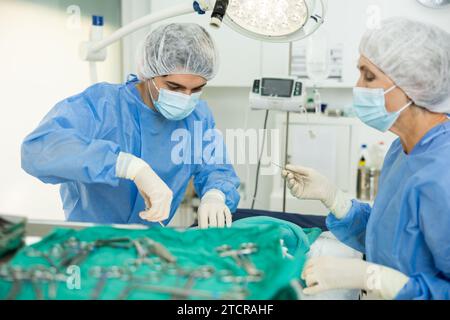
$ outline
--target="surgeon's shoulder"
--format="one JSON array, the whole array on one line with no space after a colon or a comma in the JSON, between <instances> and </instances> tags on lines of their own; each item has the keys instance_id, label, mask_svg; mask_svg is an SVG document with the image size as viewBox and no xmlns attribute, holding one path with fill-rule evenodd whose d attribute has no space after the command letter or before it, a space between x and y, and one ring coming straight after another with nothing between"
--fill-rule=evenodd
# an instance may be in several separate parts
<instances>
[{"instance_id":1,"label":"surgeon's shoulder","mask_svg":"<svg viewBox=\"0 0 450 320\"><path fill-rule=\"evenodd\" d=\"M430 194L437 199L441 199L443 197L448 200L449 207L450 205L450 172L449 168L450 150L450 141L446 141L438 146L435 146L422 155L419 156L416 161L412 161L415 163L415 172L413 176L420 188L424 188L427 190L431 190Z\"/></svg>"},{"instance_id":2,"label":"surgeon's shoulder","mask_svg":"<svg viewBox=\"0 0 450 320\"><path fill-rule=\"evenodd\" d=\"M73 115L80 116L92 116L97 119L100 119L101 115L105 113L105 109L113 110L119 107L117 103L122 85L118 85L106 83L99 83L89 87L82 92L67 98L57 103L53 109L50 112L48 116L53 117L60 115L64 115L69 116Z\"/></svg>"},{"instance_id":3,"label":"surgeon's shoulder","mask_svg":"<svg viewBox=\"0 0 450 320\"><path fill-rule=\"evenodd\" d=\"M450 152L450 141L447 140L442 143L438 145L431 149L427 155L427 168L430 172L430 177L432 178L446 190L450 196L450 172L449 168Z\"/></svg>"},{"instance_id":4,"label":"surgeon's shoulder","mask_svg":"<svg viewBox=\"0 0 450 320\"><path fill-rule=\"evenodd\" d=\"M99 102L117 101L117 98L123 85L106 83L99 83L93 85L89 87L81 93L72 97L66 100L69 102L83 100L86 102L91 103L95 105L102 105Z\"/></svg>"},{"instance_id":5,"label":"surgeon's shoulder","mask_svg":"<svg viewBox=\"0 0 450 320\"><path fill-rule=\"evenodd\" d=\"M428 215L437 215L435 222L440 221L444 214L448 225L450 222L450 170L448 170L448 160L446 161L440 159L417 175L414 175L416 185L415 189L419 196L428 200L428 202L422 201L422 205L426 208L425 203L432 204L438 212L433 213L429 212L425 213Z\"/></svg>"}]
</instances>

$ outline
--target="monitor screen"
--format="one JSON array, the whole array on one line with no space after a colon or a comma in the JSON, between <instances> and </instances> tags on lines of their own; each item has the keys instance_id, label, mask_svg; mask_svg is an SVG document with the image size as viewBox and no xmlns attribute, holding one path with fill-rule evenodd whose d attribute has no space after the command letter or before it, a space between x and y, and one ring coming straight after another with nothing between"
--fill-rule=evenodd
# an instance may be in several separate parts
<instances>
[{"instance_id":1,"label":"monitor screen","mask_svg":"<svg viewBox=\"0 0 450 320\"><path fill-rule=\"evenodd\" d=\"M261 96L270 96L288 98L292 97L292 93L294 82L293 80L285 79L278 79L266 78L262 80L262 89Z\"/></svg>"}]
</instances>

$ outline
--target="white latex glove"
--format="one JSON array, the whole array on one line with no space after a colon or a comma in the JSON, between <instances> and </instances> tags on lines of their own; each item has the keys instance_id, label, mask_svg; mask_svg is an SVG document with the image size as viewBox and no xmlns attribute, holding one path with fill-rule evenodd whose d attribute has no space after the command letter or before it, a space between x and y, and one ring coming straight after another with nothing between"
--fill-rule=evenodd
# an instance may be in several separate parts
<instances>
[{"instance_id":1,"label":"white latex glove","mask_svg":"<svg viewBox=\"0 0 450 320\"><path fill-rule=\"evenodd\" d=\"M328 179L314 169L299 166L287 165L285 170L282 171L282 175L287 181L288 187L294 197L304 200L319 200L339 219L344 218L350 210L352 206L351 198L347 196L328 181Z\"/></svg>"},{"instance_id":2,"label":"white latex glove","mask_svg":"<svg viewBox=\"0 0 450 320\"><path fill-rule=\"evenodd\" d=\"M226 197L221 191L217 190L209 190L203 197L201 201L200 206L198 210L198 222L199 228L204 229L211 227L217 227L222 228L227 227L231 227L232 223L232 216L230 211L225 202Z\"/></svg>"},{"instance_id":3,"label":"white latex glove","mask_svg":"<svg viewBox=\"0 0 450 320\"><path fill-rule=\"evenodd\" d=\"M140 213L140 217L144 220L152 222L160 222L169 218L173 196L173 192L171 190L152 169L146 162L130 154L124 153L120 153L117 161L116 170L117 177L134 181L141 195L144 199L146 206L146 210Z\"/></svg>"},{"instance_id":4,"label":"white latex glove","mask_svg":"<svg viewBox=\"0 0 450 320\"><path fill-rule=\"evenodd\" d=\"M307 288L302 292L307 295L312 295L335 289L360 289L373 292L377 294L382 298L388 300L394 299L409 280L407 276L400 272L390 268L370 263L357 259L348 259L329 257L311 258L306 264L302 274L302 279L306 282Z\"/></svg>"}]
</instances>

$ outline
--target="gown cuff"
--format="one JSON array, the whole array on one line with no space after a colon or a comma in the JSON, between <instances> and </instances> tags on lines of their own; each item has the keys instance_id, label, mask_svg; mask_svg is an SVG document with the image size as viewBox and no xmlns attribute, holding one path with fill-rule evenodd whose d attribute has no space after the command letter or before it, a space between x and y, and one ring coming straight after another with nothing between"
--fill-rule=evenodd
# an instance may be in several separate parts
<instances>
[{"instance_id":1,"label":"gown cuff","mask_svg":"<svg viewBox=\"0 0 450 320\"><path fill-rule=\"evenodd\" d=\"M116 165L116 176L120 178L131 180L135 180L136 176L141 169L148 166L146 162L139 158L138 158L131 154L121 152L118 157Z\"/></svg>"},{"instance_id":2,"label":"gown cuff","mask_svg":"<svg viewBox=\"0 0 450 320\"><path fill-rule=\"evenodd\" d=\"M384 267L381 274L381 287L380 294L382 298L388 300L392 300L396 298L396 297L407 283L410 281L409 277L402 273L396 270L390 268Z\"/></svg>"},{"instance_id":3,"label":"gown cuff","mask_svg":"<svg viewBox=\"0 0 450 320\"><path fill-rule=\"evenodd\" d=\"M218 200L223 201L225 204L226 198L225 194L221 191L217 189L212 189L205 193L206 194L202 197L202 201L208 198L214 198Z\"/></svg>"},{"instance_id":4,"label":"gown cuff","mask_svg":"<svg viewBox=\"0 0 450 320\"><path fill-rule=\"evenodd\" d=\"M340 220L344 219L347 215L352 207L352 200L350 197L340 190L339 189L336 193L336 197L335 198L334 203L330 209L329 207L330 210L337 219Z\"/></svg>"},{"instance_id":5,"label":"gown cuff","mask_svg":"<svg viewBox=\"0 0 450 320\"><path fill-rule=\"evenodd\" d=\"M370 283L367 288L369 290L377 294L383 299L387 300L391 300L395 299L400 292L405 286L409 282L410 278L401 272L388 267L377 265L372 265L367 269L368 279L368 283Z\"/></svg>"}]
</instances>

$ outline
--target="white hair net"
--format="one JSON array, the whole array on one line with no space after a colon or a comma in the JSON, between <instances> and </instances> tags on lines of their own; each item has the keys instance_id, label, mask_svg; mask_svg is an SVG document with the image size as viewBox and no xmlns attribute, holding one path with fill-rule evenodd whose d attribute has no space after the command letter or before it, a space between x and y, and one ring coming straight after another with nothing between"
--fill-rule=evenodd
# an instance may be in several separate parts
<instances>
[{"instance_id":1,"label":"white hair net","mask_svg":"<svg viewBox=\"0 0 450 320\"><path fill-rule=\"evenodd\" d=\"M184 23L175 23L161 26L148 34L139 53L139 77L142 79L150 79L158 76L162 76L174 74L186 74L197 75L202 77L209 81L215 77L218 67L218 53L214 41L206 30L202 27L196 24Z\"/></svg>"},{"instance_id":2,"label":"white hair net","mask_svg":"<svg viewBox=\"0 0 450 320\"><path fill-rule=\"evenodd\" d=\"M367 31L360 45L360 53L367 58L395 82L413 101L418 106L423 107L433 112L444 113L450 113L450 34L437 27L404 18L398 17L384 20L380 28Z\"/></svg>"}]
</instances>

